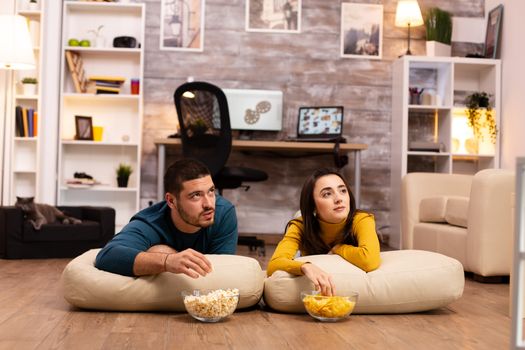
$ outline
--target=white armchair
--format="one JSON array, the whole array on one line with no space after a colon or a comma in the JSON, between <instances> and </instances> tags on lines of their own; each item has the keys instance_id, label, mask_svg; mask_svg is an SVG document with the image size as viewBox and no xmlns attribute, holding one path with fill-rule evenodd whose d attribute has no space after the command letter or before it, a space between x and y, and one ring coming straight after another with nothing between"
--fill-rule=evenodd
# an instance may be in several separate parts
<instances>
[{"instance_id":1,"label":"white armchair","mask_svg":"<svg viewBox=\"0 0 525 350\"><path fill-rule=\"evenodd\" d=\"M403 178L401 197L401 249L419 249L437 252L455 258L463 264L464 269L482 277L509 275L512 263L513 227L512 215L515 183L514 171L499 169L485 169L473 175L425 173L409 173Z\"/></svg>"}]
</instances>

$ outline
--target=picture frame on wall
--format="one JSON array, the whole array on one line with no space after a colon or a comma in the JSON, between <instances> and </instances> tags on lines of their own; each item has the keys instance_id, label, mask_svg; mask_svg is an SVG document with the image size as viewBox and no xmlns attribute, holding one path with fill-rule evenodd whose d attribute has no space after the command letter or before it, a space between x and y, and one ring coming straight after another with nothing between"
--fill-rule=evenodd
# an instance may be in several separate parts
<instances>
[{"instance_id":1,"label":"picture frame on wall","mask_svg":"<svg viewBox=\"0 0 525 350\"><path fill-rule=\"evenodd\" d=\"M161 0L161 7L160 36L160 50L189 51L193 51L202 52L204 45L205 0Z\"/></svg>"},{"instance_id":2,"label":"picture frame on wall","mask_svg":"<svg viewBox=\"0 0 525 350\"><path fill-rule=\"evenodd\" d=\"M92 117L88 116L75 116L75 120L76 134L75 139L78 140L89 140L94 141L93 132Z\"/></svg>"},{"instance_id":3,"label":"picture frame on wall","mask_svg":"<svg viewBox=\"0 0 525 350\"><path fill-rule=\"evenodd\" d=\"M383 21L383 5L354 3L342 3L341 10L341 57L357 58L378 59L382 59L382 43Z\"/></svg>"},{"instance_id":4,"label":"picture frame on wall","mask_svg":"<svg viewBox=\"0 0 525 350\"><path fill-rule=\"evenodd\" d=\"M302 0L275 0L271 1L263 0L246 0L246 12L245 21L246 31L255 32L293 33L300 33L301 29L301 16Z\"/></svg>"},{"instance_id":5,"label":"picture frame on wall","mask_svg":"<svg viewBox=\"0 0 525 350\"><path fill-rule=\"evenodd\" d=\"M499 58L499 46L501 26L503 14L503 5L499 5L490 11L487 17L487 23L485 40L484 51L484 58Z\"/></svg>"}]
</instances>

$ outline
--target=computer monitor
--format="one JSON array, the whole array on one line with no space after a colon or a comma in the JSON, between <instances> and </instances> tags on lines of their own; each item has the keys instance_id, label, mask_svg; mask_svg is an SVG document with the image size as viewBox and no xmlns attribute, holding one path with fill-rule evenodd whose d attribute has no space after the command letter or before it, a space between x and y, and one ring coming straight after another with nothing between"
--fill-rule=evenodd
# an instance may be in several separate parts
<instances>
[{"instance_id":1,"label":"computer monitor","mask_svg":"<svg viewBox=\"0 0 525 350\"><path fill-rule=\"evenodd\" d=\"M271 131L280 131L282 127L283 91L269 90L235 89L223 89L227 99L229 110L231 126L232 130Z\"/></svg>"}]
</instances>

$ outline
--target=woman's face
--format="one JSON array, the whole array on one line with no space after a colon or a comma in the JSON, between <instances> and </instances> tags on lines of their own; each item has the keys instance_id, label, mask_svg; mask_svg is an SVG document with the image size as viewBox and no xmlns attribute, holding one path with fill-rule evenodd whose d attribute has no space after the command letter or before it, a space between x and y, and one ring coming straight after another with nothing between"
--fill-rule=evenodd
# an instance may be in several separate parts
<instances>
[{"instance_id":1,"label":"woman's face","mask_svg":"<svg viewBox=\"0 0 525 350\"><path fill-rule=\"evenodd\" d=\"M346 219L350 210L350 200L349 191L340 177L334 174L330 174L321 177L317 180L314 186L313 195L317 213L317 217L323 221L330 223L339 223Z\"/></svg>"}]
</instances>

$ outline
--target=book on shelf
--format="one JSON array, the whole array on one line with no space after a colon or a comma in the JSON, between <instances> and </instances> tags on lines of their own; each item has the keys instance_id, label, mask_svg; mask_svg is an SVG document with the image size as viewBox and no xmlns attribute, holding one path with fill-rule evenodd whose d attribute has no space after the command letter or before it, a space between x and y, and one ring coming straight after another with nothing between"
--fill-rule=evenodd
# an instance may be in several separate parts
<instances>
[{"instance_id":1,"label":"book on shelf","mask_svg":"<svg viewBox=\"0 0 525 350\"><path fill-rule=\"evenodd\" d=\"M31 108L26 108L19 106L15 106L15 135L18 137L33 137L37 136L38 130L37 126L38 120L38 112Z\"/></svg>"},{"instance_id":2,"label":"book on shelf","mask_svg":"<svg viewBox=\"0 0 525 350\"><path fill-rule=\"evenodd\" d=\"M91 81L110 82L117 83L121 84L125 82L126 79L124 77L118 76L111 76L101 75L97 75L95 76L90 76L87 78Z\"/></svg>"},{"instance_id":3,"label":"book on shelf","mask_svg":"<svg viewBox=\"0 0 525 350\"><path fill-rule=\"evenodd\" d=\"M27 116L28 132L27 136L32 137L34 134L33 120L34 114L34 110L31 108L27 110Z\"/></svg>"},{"instance_id":4,"label":"book on shelf","mask_svg":"<svg viewBox=\"0 0 525 350\"><path fill-rule=\"evenodd\" d=\"M23 125L23 116L22 107L20 106L16 106L15 111L16 127L16 131L15 135L19 137L23 137L24 136Z\"/></svg>"},{"instance_id":5,"label":"book on shelf","mask_svg":"<svg viewBox=\"0 0 525 350\"><path fill-rule=\"evenodd\" d=\"M29 136L28 125L28 116L27 109L25 108L22 109L23 125L23 132L24 132L23 136L25 137Z\"/></svg>"},{"instance_id":6,"label":"book on shelf","mask_svg":"<svg viewBox=\"0 0 525 350\"><path fill-rule=\"evenodd\" d=\"M33 118L33 135L34 137L38 136L38 111L34 111Z\"/></svg>"},{"instance_id":7,"label":"book on shelf","mask_svg":"<svg viewBox=\"0 0 525 350\"><path fill-rule=\"evenodd\" d=\"M89 76L88 79L90 83L89 91L98 94L119 94L122 84L127 80L123 77L117 76L109 76L100 75L96 76Z\"/></svg>"},{"instance_id":8,"label":"book on shelf","mask_svg":"<svg viewBox=\"0 0 525 350\"><path fill-rule=\"evenodd\" d=\"M101 86L97 86L96 89L96 94L119 94L120 92L120 88L108 87Z\"/></svg>"}]
</instances>

